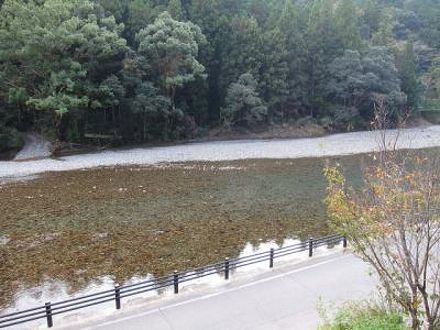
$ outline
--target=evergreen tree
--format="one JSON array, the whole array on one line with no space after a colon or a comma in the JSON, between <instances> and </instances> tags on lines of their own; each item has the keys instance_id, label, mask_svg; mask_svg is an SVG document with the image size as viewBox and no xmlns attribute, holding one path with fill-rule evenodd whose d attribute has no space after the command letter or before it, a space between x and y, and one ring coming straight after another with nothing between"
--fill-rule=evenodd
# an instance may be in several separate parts
<instances>
[{"instance_id":1,"label":"evergreen tree","mask_svg":"<svg viewBox=\"0 0 440 330\"><path fill-rule=\"evenodd\" d=\"M357 8L353 0L340 0L337 4L334 16L335 16L334 25L335 23L335 30L341 49L343 50L347 49L356 50L360 49L362 44L359 27L359 16L356 12Z\"/></svg>"},{"instance_id":2,"label":"evergreen tree","mask_svg":"<svg viewBox=\"0 0 440 330\"><path fill-rule=\"evenodd\" d=\"M328 83L327 88L328 95L334 102L342 107L337 111L346 111L346 115L339 113L339 118L349 122L357 117L358 112L367 123L372 118L374 101L379 97L386 103L391 115L398 115L401 108L406 102L406 96L401 90L400 85L401 83L391 53L384 47L370 47L362 55L357 51L347 50L343 56L335 59L330 65L329 68L331 78Z\"/></svg>"},{"instance_id":3,"label":"evergreen tree","mask_svg":"<svg viewBox=\"0 0 440 330\"><path fill-rule=\"evenodd\" d=\"M375 34L379 28L379 25L383 15L383 10L382 6L379 2L379 0L365 0L360 3L360 11L361 9L360 17L361 25L360 32L362 37L367 40L370 40L373 34Z\"/></svg>"},{"instance_id":4,"label":"evergreen tree","mask_svg":"<svg viewBox=\"0 0 440 330\"><path fill-rule=\"evenodd\" d=\"M199 45L203 45L206 41L205 37L198 26L190 22L185 23L176 21L170 16L168 12L165 12L157 18L155 22L139 32L137 38L139 45L139 53L145 55L154 65L154 69L163 90L170 99L174 109L177 88L182 87L186 84L193 81L198 77L205 77L205 67L197 61L199 50Z\"/></svg>"},{"instance_id":5,"label":"evergreen tree","mask_svg":"<svg viewBox=\"0 0 440 330\"><path fill-rule=\"evenodd\" d=\"M328 75L327 70L328 63L339 54L340 50L336 38L333 11L333 5L332 1L322 0L314 0L310 2L309 7L303 15L307 15L308 19L305 34L306 61L305 66L305 77L307 86L307 90L305 100L305 104L309 111L309 116L313 117L324 110L325 106L323 97L326 81Z\"/></svg>"},{"instance_id":6,"label":"evergreen tree","mask_svg":"<svg viewBox=\"0 0 440 330\"><path fill-rule=\"evenodd\" d=\"M258 58L261 32L259 28L258 23L255 18L235 16L230 22L229 31L229 36L222 50L221 61L222 65L221 70L220 87L224 91L226 91L227 87L239 77L244 72L250 72L254 77L258 76L261 64L259 56Z\"/></svg>"},{"instance_id":7,"label":"evergreen tree","mask_svg":"<svg viewBox=\"0 0 440 330\"><path fill-rule=\"evenodd\" d=\"M422 108L428 110L440 110L440 58L433 60L433 64L429 71L425 74L423 78L425 91L424 90Z\"/></svg>"},{"instance_id":8,"label":"evergreen tree","mask_svg":"<svg viewBox=\"0 0 440 330\"><path fill-rule=\"evenodd\" d=\"M168 11L173 19L174 19L178 21L182 21L184 17L182 7L181 1L179 0L170 0L168 6Z\"/></svg>"},{"instance_id":9,"label":"evergreen tree","mask_svg":"<svg viewBox=\"0 0 440 330\"><path fill-rule=\"evenodd\" d=\"M387 10L382 16L378 26L378 30L372 35L371 43L375 46L383 46L392 48L396 46L396 42L394 38L394 34L393 31L394 27L393 22L393 15L390 10Z\"/></svg>"},{"instance_id":10,"label":"evergreen tree","mask_svg":"<svg viewBox=\"0 0 440 330\"><path fill-rule=\"evenodd\" d=\"M125 26L125 35L129 44L134 48L136 43L135 42L135 37L138 32L142 29L146 27L150 24L154 22L154 20L159 14L162 9L161 7L154 7L153 1L143 0L132 0L128 1L127 8L127 19L123 22ZM123 1L127 2L126 0Z\"/></svg>"},{"instance_id":11,"label":"evergreen tree","mask_svg":"<svg viewBox=\"0 0 440 330\"><path fill-rule=\"evenodd\" d=\"M222 114L223 124L226 126L235 126L251 128L262 122L267 114L267 108L263 103L263 102L258 95L257 88L257 82L251 74L247 73L240 76L237 82L232 84L228 89L226 100L226 106L222 110Z\"/></svg>"},{"instance_id":12,"label":"evergreen tree","mask_svg":"<svg viewBox=\"0 0 440 330\"><path fill-rule=\"evenodd\" d=\"M419 85L417 77L416 66L416 57L414 53L413 43L409 41L406 44L404 50L400 53L398 57L397 66L399 71L399 75L401 82L401 86L402 90L407 96L408 104L412 109L416 108L418 104L419 92Z\"/></svg>"},{"instance_id":13,"label":"evergreen tree","mask_svg":"<svg viewBox=\"0 0 440 330\"><path fill-rule=\"evenodd\" d=\"M280 32L283 33L286 41L287 59L288 70L287 75L287 86L288 90L286 100L283 111L283 118L288 119L297 118L301 110L306 106L307 84L306 61L306 43L303 31L305 23L300 9L293 0L286 0L281 13L281 18L276 17L276 23L279 27Z\"/></svg>"},{"instance_id":14,"label":"evergreen tree","mask_svg":"<svg viewBox=\"0 0 440 330\"><path fill-rule=\"evenodd\" d=\"M261 39L260 54L261 58L259 61L261 65L259 72L259 87L260 93L268 107L270 113L268 113L270 121L283 119L284 115L284 109L288 92L288 84L287 79L288 71L287 56L286 41L284 36L278 28L275 29L262 34Z\"/></svg>"},{"instance_id":15,"label":"evergreen tree","mask_svg":"<svg viewBox=\"0 0 440 330\"><path fill-rule=\"evenodd\" d=\"M217 123L220 117L220 109L224 99L224 95L223 91L220 87L221 72L222 64L222 55L224 51L225 41L228 35L228 23L222 11L221 0L194 0L191 2L190 13L191 19L195 24L199 25L207 38L207 45L201 49L200 56L200 61L207 69L208 76L205 87L198 86L197 90L193 91L192 95L197 94L201 97L205 97L207 110L207 115L202 119L212 123Z\"/></svg>"},{"instance_id":16,"label":"evergreen tree","mask_svg":"<svg viewBox=\"0 0 440 330\"><path fill-rule=\"evenodd\" d=\"M335 59L329 66L330 79L328 83L327 90L330 96L340 104L345 107L352 107L357 108L364 100L366 85L363 65L360 53L358 51L346 50L343 56Z\"/></svg>"},{"instance_id":17,"label":"evergreen tree","mask_svg":"<svg viewBox=\"0 0 440 330\"><path fill-rule=\"evenodd\" d=\"M83 109L101 110L105 111L110 110L97 99L93 91L112 75L111 66L115 72L120 68L119 60L124 57L126 50L126 41L120 37L123 27L115 22L114 17L103 15L98 6L87 0L78 0L66 2L61 0L48 0L43 3L8 0L4 4L0 13L0 67L4 74L0 94L11 94L16 88L26 91L27 98L26 104L30 111L39 110L47 114L48 125L55 127L59 138L65 140L69 124L81 119Z\"/></svg>"},{"instance_id":18,"label":"evergreen tree","mask_svg":"<svg viewBox=\"0 0 440 330\"><path fill-rule=\"evenodd\" d=\"M440 47L440 8L438 0L408 0L405 5L408 10L414 11L421 22L421 28L418 34L418 37L425 42L430 46L439 49Z\"/></svg>"},{"instance_id":19,"label":"evergreen tree","mask_svg":"<svg viewBox=\"0 0 440 330\"><path fill-rule=\"evenodd\" d=\"M142 134L141 141L147 141L160 136L165 140L167 137L167 123L172 112L171 109L171 101L166 97L161 95L151 82L145 82L140 85L136 91L136 95L133 101L133 111L141 116L142 128Z\"/></svg>"},{"instance_id":20,"label":"evergreen tree","mask_svg":"<svg viewBox=\"0 0 440 330\"><path fill-rule=\"evenodd\" d=\"M416 108L420 97L419 80L426 88L423 98L433 100L437 94L435 57L440 57L440 25L438 0L312 0L308 1L288 0L48 0L0 0L0 130L16 134L17 130L33 129L57 134L60 139L80 142L86 132L123 137L123 142L186 137L199 126L205 130L220 124L231 88L245 71L257 80L255 91L267 108L266 120L268 125L311 117L340 129L356 127L372 120L372 97L379 95L396 110L402 107L407 93L407 107ZM362 70L354 69L359 60ZM404 48L402 40L411 40ZM243 122L239 126L249 125Z\"/></svg>"}]
</instances>

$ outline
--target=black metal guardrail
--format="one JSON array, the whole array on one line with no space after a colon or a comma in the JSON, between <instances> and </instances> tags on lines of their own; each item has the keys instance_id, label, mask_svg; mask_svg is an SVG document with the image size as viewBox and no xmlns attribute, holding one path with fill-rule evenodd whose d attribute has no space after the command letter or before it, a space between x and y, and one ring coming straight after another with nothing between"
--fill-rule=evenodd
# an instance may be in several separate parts
<instances>
[{"instance_id":1,"label":"black metal guardrail","mask_svg":"<svg viewBox=\"0 0 440 330\"><path fill-rule=\"evenodd\" d=\"M275 259L285 256L301 252L308 251L309 258L313 256L314 249L321 246L338 244L343 243L343 248L347 247L347 240L343 237L339 235L332 235L317 239L313 239L292 245L280 248L258 253L252 255L234 259L226 259L222 262L198 268L180 273L176 271L170 275L129 285L121 286L117 285L112 289L107 290L92 294L53 303L48 302L44 305L29 309L4 315L0 315L0 328L4 328L41 319L46 319L48 328L53 327L53 317L65 313L105 303L114 302L116 309L121 309L121 302L124 298L173 286L175 295L179 293L179 284L211 275L224 273L224 279L228 281L231 270L262 262L269 261L269 267L273 268Z\"/></svg>"}]
</instances>

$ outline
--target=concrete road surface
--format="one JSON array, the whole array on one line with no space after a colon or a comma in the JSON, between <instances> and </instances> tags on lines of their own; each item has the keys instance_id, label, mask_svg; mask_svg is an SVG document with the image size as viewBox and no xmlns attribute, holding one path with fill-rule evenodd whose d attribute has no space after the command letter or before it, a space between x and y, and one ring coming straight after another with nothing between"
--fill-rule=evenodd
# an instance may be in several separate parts
<instances>
[{"instance_id":1,"label":"concrete road surface","mask_svg":"<svg viewBox=\"0 0 440 330\"><path fill-rule=\"evenodd\" d=\"M229 330L296 329L316 329L320 322L317 306L320 299L330 306L336 306L347 300L367 298L374 291L375 281L368 273L369 269L367 265L349 253L338 252L329 256L317 257L301 264L280 267L252 278L234 279L226 284L208 291L198 291L187 294L183 293L169 299L159 300L141 309L117 312L103 320L88 321L87 326L76 325L70 328L96 329L191 330L206 330L225 329Z\"/></svg>"}]
</instances>

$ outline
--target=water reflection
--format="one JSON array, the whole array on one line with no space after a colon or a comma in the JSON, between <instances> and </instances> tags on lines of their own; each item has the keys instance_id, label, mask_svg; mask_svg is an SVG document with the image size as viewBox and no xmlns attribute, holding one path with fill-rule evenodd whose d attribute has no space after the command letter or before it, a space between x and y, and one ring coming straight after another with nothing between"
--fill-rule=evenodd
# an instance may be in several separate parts
<instances>
[{"instance_id":1,"label":"water reflection","mask_svg":"<svg viewBox=\"0 0 440 330\"><path fill-rule=\"evenodd\" d=\"M14 296L14 305L3 310L0 314L5 314L20 311L42 305L46 302L57 302L96 293L115 288L116 282L111 277L105 276L91 282L84 288L74 293L70 291L68 283L61 281L47 279L39 286L32 288L21 288ZM226 283L224 276L224 269L220 265L216 274L205 277L203 272L198 272L194 279L179 285L180 292L203 292L207 289L219 288ZM124 309L138 307L155 300L174 296L173 286L149 292L144 292L138 295L122 299ZM91 315L95 317L103 317L114 312L115 305L111 302L68 313L58 316L58 323L62 317L73 322L85 319ZM254 245L248 243L240 253L239 258L250 256L264 252L269 252L271 248L277 249L283 247L293 246L299 243L307 243L304 241L287 239L280 245L274 241L264 242ZM230 281L245 279L248 285L256 275L271 271L268 266L268 262L262 262L231 270ZM307 250L288 255L275 259L277 268L298 263L309 259ZM313 251L315 256L322 256L342 249L341 243L321 246ZM135 284L156 279L150 274L144 277L136 276L123 283L123 285ZM44 326L45 319L24 324L21 328ZM196 275L190 271L185 274L189 276Z\"/></svg>"},{"instance_id":2,"label":"water reflection","mask_svg":"<svg viewBox=\"0 0 440 330\"><path fill-rule=\"evenodd\" d=\"M287 239L306 239L310 236L321 237L329 233L326 223L326 213L323 201L325 194L325 181L322 175L323 159L300 159L296 160L256 160L213 163L195 163L146 167L102 168L94 170L53 173L31 181L10 183L0 187L1 240L0 249L0 290L5 293L0 297L0 304L6 307L13 303L14 294L24 288L37 287L47 280L66 283L67 294L82 292L98 279L107 278L123 283L135 276L143 278L149 274L160 276L178 270L190 269L213 263L226 257L236 258L249 245L256 246L270 242L280 245ZM359 176L359 156L338 158L344 165L353 181Z\"/></svg>"}]
</instances>

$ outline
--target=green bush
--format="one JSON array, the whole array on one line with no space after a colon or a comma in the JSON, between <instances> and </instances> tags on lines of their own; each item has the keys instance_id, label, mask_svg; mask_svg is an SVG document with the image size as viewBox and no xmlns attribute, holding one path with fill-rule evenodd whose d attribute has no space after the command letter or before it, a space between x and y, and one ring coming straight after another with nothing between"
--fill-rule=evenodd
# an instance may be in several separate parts
<instances>
[{"instance_id":1,"label":"green bush","mask_svg":"<svg viewBox=\"0 0 440 330\"><path fill-rule=\"evenodd\" d=\"M374 307L366 307L364 306L360 307L351 305L353 306L346 306L337 313L334 321L321 327L320 330L406 330L410 329L406 325L403 316L396 312L387 312Z\"/></svg>"},{"instance_id":2,"label":"green bush","mask_svg":"<svg viewBox=\"0 0 440 330\"><path fill-rule=\"evenodd\" d=\"M24 145L24 141L23 137L21 133L14 129L6 128L1 128L0 126L0 153L2 153L12 151L16 151L20 150L23 146Z\"/></svg>"}]
</instances>

